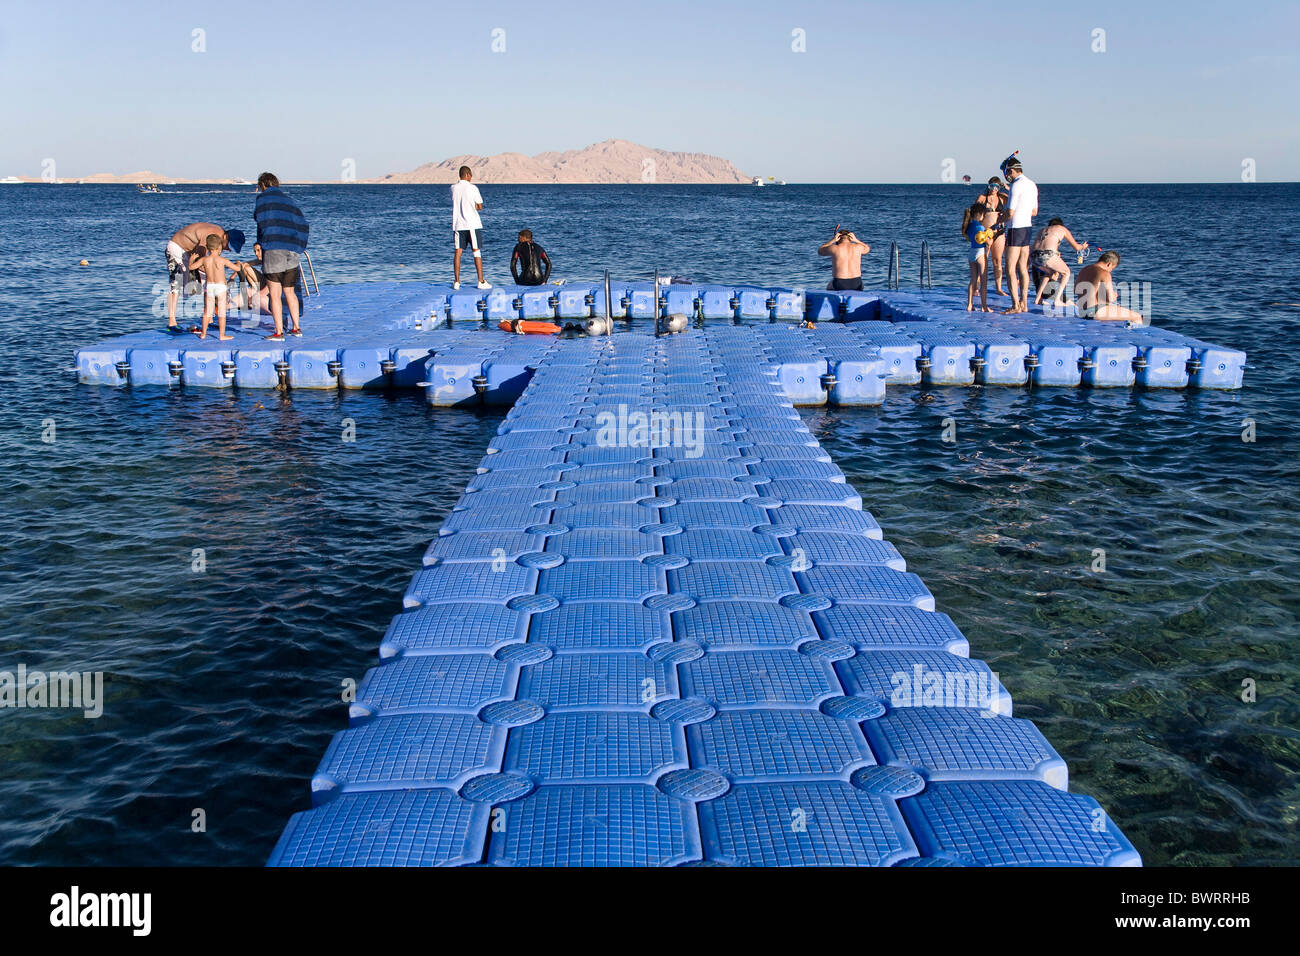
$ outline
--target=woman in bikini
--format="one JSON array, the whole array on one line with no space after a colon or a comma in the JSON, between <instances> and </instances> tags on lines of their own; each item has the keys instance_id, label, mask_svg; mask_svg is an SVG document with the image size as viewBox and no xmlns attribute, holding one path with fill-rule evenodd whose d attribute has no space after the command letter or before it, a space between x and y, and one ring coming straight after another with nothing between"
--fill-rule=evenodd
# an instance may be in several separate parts
<instances>
[{"instance_id":1,"label":"woman in bikini","mask_svg":"<svg viewBox=\"0 0 1300 956\"><path fill-rule=\"evenodd\" d=\"M1040 305L1049 280L1055 278L1058 284L1054 301L1057 306L1065 306L1065 292L1071 272L1058 250L1060 243L1066 241L1078 252L1086 252L1087 243L1078 243L1060 218L1053 218L1038 234L1031 248L1030 256L1031 266L1044 273L1038 287L1035 304Z\"/></svg>"},{"instance_id":2,"label":"woman in bikini","mask_svg":"<svg viewBox=\"0 0 1300 956\"><path fill-rule=\"evenodd\" d=\"M984 193L977 197L977 202L982 202L986 208L983 220L984 226L993 228L995 237L987 252L987 270L992 272L994 276L995 294L1007 296L1002 287L1004 271L1003 265L1005 246L1005 194L1000 191L1002 183L997 176L990 178Z\"/></svg>"}]
</instances>

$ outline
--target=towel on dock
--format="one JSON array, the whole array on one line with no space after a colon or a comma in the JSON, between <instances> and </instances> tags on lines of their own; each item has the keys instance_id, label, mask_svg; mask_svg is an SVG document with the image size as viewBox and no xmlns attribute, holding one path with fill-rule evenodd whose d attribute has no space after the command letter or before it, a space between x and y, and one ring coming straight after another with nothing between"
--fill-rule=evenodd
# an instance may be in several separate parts
<instances>
[{"instance_id":1,"label":"towel on dock","mask_svg":"<svg viewBox=\"0 0 1300 956\"><path fill-rule=\"evenodd\" d=\"M258 193L253 216L257 225L257 241L262 247L264 253L271 250L284 250L301 253L307 249L309 226L299 207L279 187L270 187Z\"/></svg>"}]
</instances>

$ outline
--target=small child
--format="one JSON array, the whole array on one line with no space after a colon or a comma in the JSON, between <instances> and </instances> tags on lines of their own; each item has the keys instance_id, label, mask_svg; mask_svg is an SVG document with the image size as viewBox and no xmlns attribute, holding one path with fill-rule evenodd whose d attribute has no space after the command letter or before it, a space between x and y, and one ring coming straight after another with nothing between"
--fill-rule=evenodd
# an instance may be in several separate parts
<instances>
[{"instance_id":1,"label":"small child","mask_svg":"<svg viewBox=\"0 0 1300 956\"><path fill-rule=\"evenodd\" d=\"M987 306L987 272L986 249L992 240L992 231L984 223L984 217L989 211L987 206L983 201L978 201L964 211L961 232L970 242L968 257L970 276L968 287L967 311L974 311L974 298L976 289L979 289L981 312L993 311Z\"/></svg>"},{"instance_id":2,"label":"small child","mask_svg":"<svg viewBox=\"0 0 1300 956\"><path fill-rule=\"evenodd\" d=\"M191 269L202 271L206 279L204 295L204 309L202 319L202 330L194 329L200 339L204 339L215 307L218 320L218 341L227 341L234 338L226 334L227 287L226 270L238 268L236 264L221 256L222 238L216 235L208 235L205 241L206 255L191 264Z\"/></svg>"},{"instance_id":3,"label":"small child","mask_svg":"<svg viewBox=\"0 0 1300 956\"><path fill-rule=\"evenodd\" d=\"M512 253L510 266L512 276L516 285L538 286L547 284L553 264L542 247L533 241L533 235L530 229L525 228L518 233L518 242Z\"/></svg>"}]
</instances>

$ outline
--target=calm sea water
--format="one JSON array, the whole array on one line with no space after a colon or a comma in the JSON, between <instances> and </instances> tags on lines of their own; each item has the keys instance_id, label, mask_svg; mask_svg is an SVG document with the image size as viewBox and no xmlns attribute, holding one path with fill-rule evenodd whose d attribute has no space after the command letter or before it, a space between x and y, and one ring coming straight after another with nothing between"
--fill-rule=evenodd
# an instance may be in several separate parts
<instances>
[{"instance_id":1,"label":"calm sea water","mask_svg":"<svg viewBox=\"0 0 1300 956\"><path fill-rule=\"evenodd\" d=\"M94 721L65 711L0 710L0 864L261 864L290 813L309 806L308 781L332 734L347 723L340 684L363 674L424 548L458 495L500 420L495 414L428 410L419 395L122 391L75 385L70 362L75 346L147 326L163 272L161 245L176 226L203 218L251 230L252 189L181 187L143 197L131 187L24 186L0 188L0 381L4 392L0 427L0 666L106 672L104 716ZM807 412L806 418L910 563L1013 694L1018 715L1032 718L1071 765L1072 788L1099 798L1151 864L1296 863L1300 756L1300 548L1297 366L1300 362L1300 186L1043 186L1041 216L1061 215L1080 238L1125 254L1119 278L1151 282L1157 323L1249 351L1251 369L1240 393L893 388L883 409ZM931 241L936 282L965 282L964 241L957 236L963 187L484 187L488 277L502 282L514 231L529 225L567 277L663 271L702 279L821 285L828 276L814 249L841 222L873 244L866 280L880 285L890 239L901 242L905 284L916 274L920 240ZM445 187L337 187L293 189L313 223L312 254L322 281L449 278L450 241ZM941 419L958 420L958 443L940 441ZM339 441L341 418L356 420L357 442ZM1091 572L1094 548L1107 551L1107 572ZM1242 442L1244 418L1256 421L1257 441ZM206 551L206 572L192 571L193 549ZM1255 682L1255 702L1242 701L1243 680ZM51 418L57 441L40 440ZM207 832L191 827L202 808Z\"/></svg>"}]
</instances>

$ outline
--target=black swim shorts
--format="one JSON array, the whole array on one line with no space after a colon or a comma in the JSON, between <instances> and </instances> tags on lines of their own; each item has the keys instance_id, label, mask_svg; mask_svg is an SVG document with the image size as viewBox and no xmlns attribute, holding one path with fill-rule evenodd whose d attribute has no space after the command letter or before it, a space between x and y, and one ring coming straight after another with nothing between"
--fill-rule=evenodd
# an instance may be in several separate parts
<instances>
[{"instance_id":1,"label":"black swim shorts","mask_svg":"<svg viewBox=\"0 0 1300 956\"><path fill-rule=\"evenodd\" d=\"M863 291L864 287L860 276L851 278L834 278L828 286L828 290L833 291Z\"/></svg>"}]
</instances>

